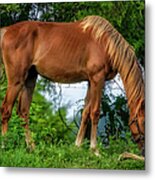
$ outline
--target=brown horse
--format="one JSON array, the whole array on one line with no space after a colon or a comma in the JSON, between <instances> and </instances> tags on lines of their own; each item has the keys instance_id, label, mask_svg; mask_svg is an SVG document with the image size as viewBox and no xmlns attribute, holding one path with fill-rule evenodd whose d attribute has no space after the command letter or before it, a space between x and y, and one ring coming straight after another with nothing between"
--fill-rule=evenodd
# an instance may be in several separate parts
<instances>
[{"instance_id":1,"label":"brown horse","mask_svg":"<svg viewBox=\"0 0 155 180\"><path fill-rule=\"evenodd\" d=\"M33 146L30 136L29 125L28 127L29 111L33 92L38 74L39 74L55 82L68 83L72 83L84 81L88 81L89 86L86 98L85 106L83 111L81 125L76 140L76 145L80 146L85 135L88 120L91 119L92 128L91 129L91 141L90 146L97 154L96 147L96 137L100 111L101 92L105 82L106 81L114 78L117 73L120 73L126 91L126 95L128 99L128 104L130 111L129 125L133 136L139 147L144 153L144 79L143 81L142 73L133 49L116 29L106 20L97 16L89 16L80 21L68 23L42 22L35 22L31 21L21 22L1 29L1 52L3 61L5 68L8 81L8 88L1 108L2 118L2 135L6 134L8 127L8 123L15 101L18 97L18 115L25 120L26 138L26 142L28 146Z\"/></svg>"}]
</instances>

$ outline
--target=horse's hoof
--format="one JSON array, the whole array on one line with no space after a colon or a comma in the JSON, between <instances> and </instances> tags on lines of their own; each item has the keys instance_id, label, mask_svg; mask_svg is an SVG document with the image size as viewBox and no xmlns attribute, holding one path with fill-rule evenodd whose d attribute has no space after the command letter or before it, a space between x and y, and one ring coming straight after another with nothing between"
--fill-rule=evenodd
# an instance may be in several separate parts
<instances>
[{"instance_id":1,"label":"horse's hoof","mask_svg":"<svg viewBox=\"0 0 155 180\"><path fill-rule=\"evenodd\" d=\"M99 150L96 148L95 149L91 149L95 156L100 157L101 157Z\"/></svg>"},{"instance_id":2,"label":"horse's hoof","mask_svg":"<svg viewBox=\"0 0 155 180\"><path fill-rule=\"evenodd\" d=\"M99 150L96 150L94 153L97 157L101 157L101 153L100 155Z\"/></svg>"},{"instance_id":3,"label":"horse's hoof","mask_svg":"<svg viewBox=\"0 0 155 180\"><path fill-rule=\"evenodd\" d=\"M81 147L81 144L80 144L76 142L75 141L75 145L77 148Z\"/></svg>"},{"instance_id":4,"label":"horse's hoof","mask_svg":"<svg viewBox=\"0 0 155 180\"><path fill-rule=\"evenodd\" d=\"M5 149L5 145L3 141L2 140L1 149Z\"/></svg>"},{"instance_id":5,"label":"horse's hoof","mask_svg":"<svg viewBox=\"0 0 155 180\"><path fill-rule=\"evenodd\" d=\"M35 142L31 143L31 150L33 151L35 148L35 143L33 143Z\"/></svg>"},{"instance_id":6,"label":"horse's hoof","mask_svg":"<svg viewBox=\"0 0 155 180\"><path fill-rule=\"evenodd\" d=\"M33 141L32 143L27 145L28 152L29 151L31 152L35 150L35 143Z\"/></svg>"}]
</instances>

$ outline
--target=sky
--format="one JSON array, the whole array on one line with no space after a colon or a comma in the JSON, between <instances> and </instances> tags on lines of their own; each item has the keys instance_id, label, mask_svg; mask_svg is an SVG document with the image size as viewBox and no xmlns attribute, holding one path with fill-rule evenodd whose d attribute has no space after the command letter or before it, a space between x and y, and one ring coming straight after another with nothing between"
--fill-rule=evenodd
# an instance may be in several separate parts
<instances>
[{"instance_id":1,"label":"sky","mask_svg":"<svg viewBox=\"0 0 155 180\"><path fill-rule=\"evenodd\" d=\"M61 87L61 92L62 96L61 99L58 100L55 106L57 108L68 105L67 106L67 118L73 118L79 109L80 107L81 109L84 105L84 100L86 95L87 89L87 82L80 82L82 83L69 84L65 84L55 83L56 87L56 91L58 95ZM106 82L105 86L104 90L105 88L106 93L110 95L110 93L114 94L116 96L121 95L125 96L123 84L119 75L119 73L114 79L114 80ZM52 99L48 93L46 93L45 96L48 101L52 101Z\"/></svg>"}]
</instances>

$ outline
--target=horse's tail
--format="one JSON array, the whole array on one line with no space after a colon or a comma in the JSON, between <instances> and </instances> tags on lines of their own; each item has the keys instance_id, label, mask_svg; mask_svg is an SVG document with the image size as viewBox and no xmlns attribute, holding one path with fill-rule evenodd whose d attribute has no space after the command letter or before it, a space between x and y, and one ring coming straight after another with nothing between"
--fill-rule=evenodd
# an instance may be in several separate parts
<instances>
[{"instance_id":1,"label":"horse's tail","mask_svg":"<svg viewBox=\"0 0 155 180\"><path fill-rule=\"evenodd\" d=\"M0 82L2 79L3 75L2 62L3 64L2 55L2 43L4 35L6 31L6 28L0 28Z\"/></svg>"}]
</instances>

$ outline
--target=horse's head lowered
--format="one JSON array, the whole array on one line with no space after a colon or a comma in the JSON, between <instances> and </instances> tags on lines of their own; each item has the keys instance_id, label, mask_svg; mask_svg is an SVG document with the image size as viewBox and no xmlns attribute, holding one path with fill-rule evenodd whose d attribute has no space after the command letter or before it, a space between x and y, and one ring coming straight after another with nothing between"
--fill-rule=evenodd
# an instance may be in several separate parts
<instances>
[{"instance_id":1,"label":"horse's head lowered","mask_svg":"<svg viewBox=\"0 0 155 180\"><path fill-rule=\"evenodd\" d=\"M143 156L145 156L145 104L144 99L140 104L138 108L134 108L137 109L138 109L135 115L135 116L130 119L129 124L134 140L138 145L138 146L140 149Z\"/></svg>"}]
</instances>

